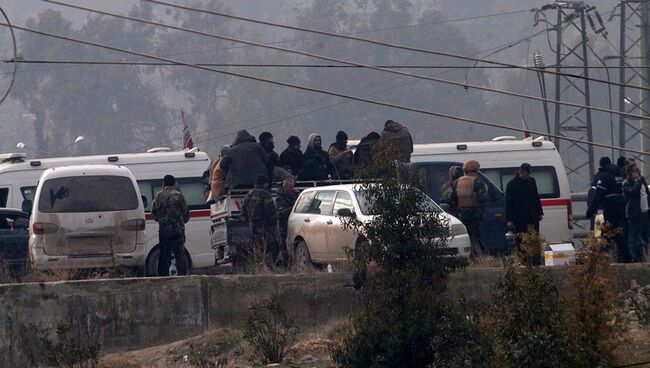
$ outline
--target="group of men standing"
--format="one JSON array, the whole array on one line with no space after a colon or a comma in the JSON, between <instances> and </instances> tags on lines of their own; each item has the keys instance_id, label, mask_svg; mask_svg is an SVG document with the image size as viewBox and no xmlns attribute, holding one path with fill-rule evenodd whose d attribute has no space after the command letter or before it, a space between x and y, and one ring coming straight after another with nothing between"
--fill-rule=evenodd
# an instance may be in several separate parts
<instances>
[{"instance_id":1,"label":"group of men standing","mask_svg":"<svg viewBox=\"0 0 650 368\"><path fill-rule=\"evenodd\" d=\"M593 218L600 208L605 221L608 226L608 232L604 235L611 238L616 246L616 260L621 263L638 262L644 262L650 237L650 190L647 183L634 159L627 159L621 156L614 165L609 157L602 157L599 162L600 167L592 182L588 197L589 206L586 214L587 218Z\"/></svg>"},{"instance_id":2,"label":"group of men standing","mask_svg":"<svg viewBox=\"0 0 650 368\"><path fill-rule=\"evenodd\" d=\"M287 233L288 217L299 194L295 187L297 181L348 180L352 179L356 170L366 167L373 162L373 147L381 139L389 140L407 163L413 150L413 142L409 130L397 122L388 120L381 134L372 131L360 141L354 152L348 147L348 135L341 130L337 133L334 141L325 152L322 147L322 136L316 133L309 135L307 149L302 153L300 138L292 134L287 140L288 147L279 155L275 152L274 136L269 132L263 132L259 137L259 144L245 129L238 132L232 145L223 148L220 157L212 163L210 168L211 176L210 190L212 199L218 200L231 190L253 188L246 195L242 208L242 215L249 225L253 236L253 247L264 254L265 263L270 267L283 263L288 256L284 246ZM283 182L275 199L270 189L272 182Z\"/></svg>"},{"instance_id":3,"label":"group of men standing","mask_svg":"<svg viewBox=\"0 0 650 368\"><path fill-rule=\"evenodd\" d=\"M480 165L478 161L469 160L464 163L462 168L455 166L450 167L449 174L449 181L442 186L442 203L446 203L449 207L449 213L459 218L467 228L471 243L471 257L475 258L485 254L485 249L480 239L484 218L484 207L489 198L488 184L482 179L478 172ZM508 227L518 234L525 233L532 227L539 232L539 224L543 217L543 210L535 179L531 176L532 166L526 162L520 166L515 177L507 183L505 196L506 200L505 213Z\"/></svg>"}]
</instances>

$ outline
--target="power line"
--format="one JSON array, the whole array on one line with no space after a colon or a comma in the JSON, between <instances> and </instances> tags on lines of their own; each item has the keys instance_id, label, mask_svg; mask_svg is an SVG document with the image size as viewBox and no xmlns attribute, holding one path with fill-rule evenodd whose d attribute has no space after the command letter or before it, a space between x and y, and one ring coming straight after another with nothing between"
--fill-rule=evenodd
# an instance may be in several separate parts
<instances>
[{"instance_id":1,"label":"power line","mask_svg":"<svg viewBox=\"0 0 650 368\"><path fill-rule=\"evenodd\" d=\"M204 49L202 50L162 55L170 57L225 51L255 47L248 45L239 45L237 46L225 47L213 49ZM542 31L531 36L515 40L483 50L470 56L477 56L487 51L498 50L494 53L491 53L488 57L524 41L526 41L544 32ZM421 25L435 25L449 22L445 21L440 21L438 22L420 23L408 25L381 28L370 30L345 33L351 35L365 33L375 33L387 30L399 29ZM307 41L328 38L328 36L320 36L318 37L301 38L263 43L266 45L272 45L289 43ZM48 68L39 68L24 70L18 70L17 73L26 73L74 68L78 66L73 64L71 66ZM458 21L518 13L523 12L527 12L530 10L520 10L511 12L499 13L488 15L453 19L450 21ZM121 61L140 60L143 58L132 58L128 59L124 59ZM490 66L479 66L475 65L476 68L487 68ZM9 73L0 73L0 75L11 74ZM177 64L170 64L171 67ZM13 62L13 60L8 60L8 62Z\"/></svg>"},{"instance_id":2,"label":"power line","mask_svg":"<svg viewBox=\"0 0 650 368\"><path fill-rule=\"evenodd\" d=\"M20 60L6 59L0 61L3 63L36 64L73 65L97 65L120 66L184 66L175 63L159 62L141 62L119 61L81 60ZM342 69L355 69L364 68L363 66L353 65L323 64L315 64L263 63L195 63L195 65L204 66L227 67L281 68L319 68ZM399 69L497 69L516 70L517 68L506 66L482 65L454 65L450 64L438 65L383 65L372 65L373 67ZM632 67L624 66L588 66L587 69L626 69ZM584 69L584 66L559 66L560 69ZM57 69L62 68L49 68L47 69L34 69L19 71L20 72L26 72ZM650 66L640 66L635 68L650 68ZM557 68L553 65L547 65L548 68Z\"/></svg>"},{"instance_id":3,"label":"power line","mask_svg":"<svg viewBox=\"0 0 650 368\"><path fill-rule=\"evenodd\" d=\"M474 119L436 112L419 108L401 105L383 101L374 100L316 88L277 81L244 74L195 65L191 63L170 59L135 51L120 48L95 42L87 41L42 31L27 28L19 26L12 26L16 29L41 35L110 50L124 53L156 60L181 64L192 68L214 72L222 74L276 85L311 92L329 95L380 106L393 108L416 113L443 118L460 121L467 123L504 129L514 131L523 132L556 138L573 142L577 144L583 144L610 149L614 149L630 153L645 154L641 151L594 142L585 141L581 140L543 132L528 130L511 126ZM9 26L5 23L0 23L0 26Z\"/></svg>"},{"instance_id":4,"label":"power line","mask_svg":"<svg viewBox=\"0 0 650 368\"><path fill-rule=\"evenodd\" d=\"M227 127L247 122L272 116L279 113L322 102L334 99L338 97L326 97L307 102L302 104L296 105L259 116L247 119L239 120L223 125L202 130L192 133L197 136ZM328 105L321 108L312 109L302 113L295 114L272 120L272 121L256 125L245 129L255 129L260 127L272 125L298 117L308 115L315 112L321 111L352 102L351 100L344 100L344 101ZM421 81L419 80L410 80L410 81L385 88L368 94L362 95L362 97L374 96L390 90L398 89ZM374 82L346 90L344 93L348 93L367 88L401 79L405 79L405 77L394 77L387 80L379 82ZM197 143L201 143L235 134L236 132L229 133L207 138L200 140L196 140ZM476 56L502 47L501 45L494 47L488 48L472 54ZM448 73L451 70L446 70L433 75L437 76ZM173 140L161 142L160 144L173 143Z\"/></svg>"},{"instance_id":5,"label":"power line","mask_svg":"<svg viewBox=\"0 0 650 368\"><path fill-rule=\"evenodd\" d=\"M439 21L418 23L374 29L345 33L343 34L351 35L371 33L377 33L389 30L396 30L421 26L437 25L477 19L501 16L526 12L530 12L530 9L523 9L521 10L513 11L457 18L450 19ZM175 56L192 55L201 53L205 53L225 51L237 49L241 49L253 47L249 45L241 45L214 49L209 49L171 54L167 54L164 56ZM315 40L326 38L329 36L322 36L318 37L313 37L293 39L269 42L264 44L269 45L282 44ZM19 71L16 73L22 73L55 70L71 68L76 66L70 66L72 67L52 68L34 69ZM523 39L518 41L512 41L507 44L518 43L527 39ZM493 48L493 50L504 46L500 45ZM2 75L11 73L0 73ZM490 51L490 48L483 51ZM134 58L133 60L137 60L140 58Z\"/></svg>"},{"instance_id":6,"label":"power line","mask_svg":"<svg viewBox=\"0 0 650 368\"><path fill-rule=\"evenodd\" d=\"M603 83L609 83L605 80L597 79L575 74L568 74L550 70L512 64L489 60L482 59L446 52L407 46L393 43L356 37L349 35L319 30L311 28L293 26L241 16L215 11L176 4L158 0L139 0L143 1L185 10L213 15L248 22L265 25L302 32L306 32L347 39L371 44L415 52L435 55L467 60L482 63L505 66L526 70L551 74ZM625 86L627 87L645 90L649 88L637 86ZM51 3L58 3L57 1L49 0L40 0ZM612 84L621 86L621 83L610 82Z\"/></svg>"},{"instance_id":7,"label":"power line","mask_svg":"<svg viewBox=\"0 0 650 368\"><path fill-rule=\"evenodd\" d=\"M213 38L252 45L279 51L291 53L333 62L355 66L367 69L390 73L403 76L417 78L452 85L459 86L465 89L473 89L497 93L510 96L541 101L558 105L570 106L580 108L584 108L602 112L611 113L641 119L646 119L646 116L607 109L602 107L588 106L566 101L562 101L535 96L467 83L454 81L391 69L383 68L336 58L315 54L308 52L261 44L261 43L239 39L232 37L205 32L196 30L138 18L117 14L95 9L61 2L54 0L42 0L40 1L74 9L86 11L114 17L121 19L153 25ZM534 70L538 72L542 69L534 68Z\"/></svg>"}]
</instances>

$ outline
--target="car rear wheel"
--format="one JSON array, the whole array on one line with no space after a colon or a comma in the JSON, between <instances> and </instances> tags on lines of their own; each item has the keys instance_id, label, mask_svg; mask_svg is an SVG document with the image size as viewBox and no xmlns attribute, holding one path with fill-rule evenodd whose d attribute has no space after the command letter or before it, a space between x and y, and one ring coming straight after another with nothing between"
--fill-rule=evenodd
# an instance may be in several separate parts
<instances>
[{"instance_id":1,"label":"car rear wheel","mask_svg":"<svg viewBox=\"0 0 650 368\"><path fill-rule=\"evenodd\" d=\"M306 243L302 240L297 244L296 248L294 260L294 266L297 271L311 272L316 270L316 265L312 262L310 253Z\"/></svg>"}]
</instances>

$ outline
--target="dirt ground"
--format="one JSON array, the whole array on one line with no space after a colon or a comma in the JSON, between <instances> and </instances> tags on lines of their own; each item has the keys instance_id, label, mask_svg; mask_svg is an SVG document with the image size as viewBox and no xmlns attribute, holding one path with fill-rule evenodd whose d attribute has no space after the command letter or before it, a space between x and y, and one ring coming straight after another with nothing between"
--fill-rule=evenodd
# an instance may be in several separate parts
<instances>
[{"instance_id":1,"label":"dirt ground","mask_svg":"<svg viewBox=\"0 0 650 368\"><path fill-rule=\"evenodd\" d=\"M248 349L239 332L227 330L215 330L202 335L168 344L135 351L111 354L101 357L100 368L234 368L264 367L265 365L251 363L251 356L246 353ZM284 368L332 368L329 351L336 338L334 330L331 329L320 334L301 334L289 353L284 363L270 366ZM637 365L632 364L643 362L650 362L650 329L631 328L625 341L616 352L619 366L642 367L650 367L650 363Z\"/></svg>"},{"instance_id":2,"label":"dirt ground","mask_svg":"<svg viewBox=\"0 0 650 368\"><path fill-rule=\"evenodd\" d=\"M228 330L215 330L198 336L168 344L135 351L105 355L100 359L100 368L227 368L264 367L265 365L251 363L250 349L243 340L240 332ZM336 330L341 323L337 322L320 334L299 334L297 343L292 347L283 363L279 365L268 365L273 367L290 368L327 368L332 367L329 350L335 338Z\"/></svg>"}]
</instances>

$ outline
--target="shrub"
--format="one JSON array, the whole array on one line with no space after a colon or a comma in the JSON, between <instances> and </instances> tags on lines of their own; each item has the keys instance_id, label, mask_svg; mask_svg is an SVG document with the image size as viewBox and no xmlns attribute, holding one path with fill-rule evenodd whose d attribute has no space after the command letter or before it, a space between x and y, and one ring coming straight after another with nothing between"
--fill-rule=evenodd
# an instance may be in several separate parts
<instances>
[{"instance_id":1,"label":"shrub","mask_svg":"<svg viewBox=\"0 0 650 368\"><path fill-rule=\"evenodd\" d=\"M288 317L287 313L282 307L277 296L275 296L270 299L262 302L253 304L250 308L250 314L245 322L244 333L244 339L251 345L254 358L265 364L282 362L286 354L295 341L299 330L292 319Z\"/></svg>"},{"instance_id":2,"label":"shrub","mask_svg":"<svg viewBox=\"0 0 650 368\"><path fill-rule=\"evenodd\" d=\"M381 178L376 181L359 185L358 189L366 205L368 213L377 214L370 221L360 222L355 217L342 219L344 226L358 233L365 241L348 253L356 269L355 286L362 287L366 296L363 310L352 318L351 324L341 340L331 351L334 361L342 367L423 367L434 363L439 350L452 351L457 348L448 337L449 329L448 320L457 316L448 314L443 298L449 273L466 265L465 261L443 255L449 233L448 224L444 216L430 206L430 199L420 189L425 182L421 176L395 161L397 155L394 147L387 142L381 141L375 147L374 164L366 169L361 176ZM377 271L366 277L369 265L374 265Z\"/></svg>"},{"instance_id":3,"label":"shrub","mask_svg":"<svg viewBox=\"0 0 650 368\"><path fill-rule=\"evenodd\" d=\"M626 322L620 316L618 312L623 304L622 300L619 296L616 271L612 265L612 258L607 251L611 235L596 239L591 233L586 240L584 250L578 253L574 264L569 267L566 289L570 291L567 302L567 306L570 311L568 321L573 341L582 366L586 367L605 366L612 365L614 361L614 352L626 330Z\"/></svg>"},{"instance_id":4,"label":"shrub","mask_svg":"<svg viewBox=\"0 0 650 368\"><path fill-rule=\"evenodd\" d=\"M521 267L520 262L511 260L506 268L506 273L499 285L499 292L494 298L489 312L486 316L487 330L494 351L493 366L504 367L571 367L573 362L570 334L564 320L564 303L548 272L540 268L532 266Z\"/></svg>"}]
</instances>

